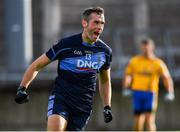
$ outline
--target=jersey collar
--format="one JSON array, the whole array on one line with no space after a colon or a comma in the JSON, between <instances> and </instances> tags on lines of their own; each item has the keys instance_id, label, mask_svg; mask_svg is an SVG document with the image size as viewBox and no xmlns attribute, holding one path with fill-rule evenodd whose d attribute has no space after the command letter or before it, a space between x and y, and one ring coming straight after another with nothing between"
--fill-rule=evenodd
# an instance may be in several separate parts
<instances>
[{"instance_id":1,"label":"jersey collar","mask_svg":"<svg viewBox=\"0 0 180 132\"><path fill-rule=\"evenodd\" d=\"M95 42L91 44L86 42L82 42L83 45L86 46L91 47L95 47L96 46L96 42Z\"/></svg>"}]
</instances>

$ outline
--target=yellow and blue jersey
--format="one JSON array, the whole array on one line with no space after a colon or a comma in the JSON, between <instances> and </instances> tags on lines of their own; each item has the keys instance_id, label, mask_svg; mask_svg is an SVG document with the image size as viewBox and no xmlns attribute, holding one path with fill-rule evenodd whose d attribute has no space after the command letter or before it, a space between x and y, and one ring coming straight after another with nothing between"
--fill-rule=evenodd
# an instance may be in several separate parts
<instances>
[{"instance_id":1,"label":"yellow and blue jersey","mask_svg":"<svg viewBox=\"0 0 180 132\"><path fill-rule=\"evenodd\" d=\"M125 74L133 76L132 77L132 82L131 86L133 90L146 91L150 91L154 93L158 93L159 87L158 88L159 83L159 79L162 74L169 74L169 72L166 65L165 64L162 60L156 57L152 59L148 59L141 55L136 55L138 56L133 57L130 61L127 67L126 66Z\"/></svg>"},{"instance_id":2,"label":"yellow and blue jersey","mask_svg":"<svg viewBox=\"0 0 180 132\"><path fill-rule=\"evenodd\" d=\"M131 75L132 78L131 87L133 91L133 101L134 113L137 114L144 113L142 112L147 112L156 111L157 107L158 94L159 86L158 88L159 83L159 79L162 74L165 75L169 74L169 72L164 62L160 59L156 57L151 59L149 59L141 55L137 55L130 60L128 66L126 67L125 74L127 75Z\"/></svg>"}]
</instances>

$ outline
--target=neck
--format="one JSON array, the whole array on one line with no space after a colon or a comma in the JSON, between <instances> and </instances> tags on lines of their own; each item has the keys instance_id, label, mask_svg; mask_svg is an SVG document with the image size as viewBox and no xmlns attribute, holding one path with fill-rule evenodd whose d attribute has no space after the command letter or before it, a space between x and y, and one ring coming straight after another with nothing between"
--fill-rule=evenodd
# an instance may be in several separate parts
<instances>
[{"instance_id":1,"label":"neck","mask_svg":"<svg viewBox=\"0 0 180 132\"><path fill-rule=\"evenodd\" d=\"M88 44L93 44L95 42L91 40L90 40L87 34L83 31L82 36L83 42L90 43Z\"/></svg>"},{"instance_id":2,"label":"neck","mask_svg":"<svg viewBox=\"0 0 180 132\"><path fill-rule=\"evenodd\" d=\"M150 59L154 59L155 58L155 54L153 53L145 53L142 55L146 58Z\"/></svg>"}]
</instances>

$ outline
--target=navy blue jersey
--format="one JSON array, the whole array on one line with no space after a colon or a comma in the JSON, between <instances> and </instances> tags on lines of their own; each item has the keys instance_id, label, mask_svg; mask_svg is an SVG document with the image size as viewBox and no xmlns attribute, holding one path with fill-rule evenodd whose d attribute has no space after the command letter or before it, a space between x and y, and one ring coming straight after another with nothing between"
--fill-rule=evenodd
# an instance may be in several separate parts
<instances>
[{"instance_id":1,"label":"navy blue jersey","mask_svg":"<svg viewBox=\"0 0 180 132\"><path fill-rule=\"evenodd\" d=\"M61 39L60 41L46 52L46 56L52 61L58 60L58 70L57 68L58 75L56 79L54 88L53 89L52 94L57 94L72 108L78 109L83 111L88 112L92 109L92 105L93 95L96 90L96 85L97 73L101 71L101 70L105 70L109 69L111 61L112 56L112 52L110 48L101 40L100 39L96 42L93 44L84 43L82 40L82 34L78 34L76 35Z\"/></svg>"}]
</instances>

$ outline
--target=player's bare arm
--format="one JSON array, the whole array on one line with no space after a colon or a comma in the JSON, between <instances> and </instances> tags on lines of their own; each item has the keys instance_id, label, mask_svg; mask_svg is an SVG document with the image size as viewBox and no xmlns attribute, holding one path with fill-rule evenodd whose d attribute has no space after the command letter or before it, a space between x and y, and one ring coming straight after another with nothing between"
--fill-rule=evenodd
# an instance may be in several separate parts
<instances>
[{"instance_id":1,"label":"player's bare arm","mask_svg":"<svg viewBox=\"0 0 180 132\"><path fill-rule=\"evenodd\" d=\"M27 88L34 78L35 78L39 71L51 62L49 58L44 54L42 55L31 64L26 71L21 82L20 86L23 86Z\"/></svg>"},{"instance_id":2,"label":"player's bare arm","mask_svg":"<svg viewBox=\"0 0 180 132\"><path fill-rule=\"evenodd\" d=\"M102 70L99 74L99 89L100 95L102 99L104 107L104 113L103 111L104 117L104 121L107 123L111 121L112 120L111 107L111 98L112 94L111 85L110 70L110 68L107 70Z\"/></svg>"},{"instance_id":3,"label":"player's bare arm","mask_svg":"<svg viewBox=\"0 0 180 132\"><path fill-rule=\"evenodd\" d=\"M129 90L131 83L132 79L132 75L128 74L125 74L123 79L122 82L122 95L125 96L130 96L132 94L130 88Z\"/></svg>"},{"instance_id":4,"label":"player's bare arm","mask_svg":"<svg viewBox=\"0 0 180 132\"><path fill-rule=\"evenodd\" d=\"M42 55L31 64L26 71L24 75L20 85L17 91L16 98L15 96L15 101L20 104L27 102L28 102L29 98L29 96L26 92L26 90L29 85L36 76L40 70L51 62L49 58L44 54Z\"/></svg>"},{"instance_id":5,"label":"player's bare arm","mask_svg":"<svg viewBox=\"0 0 180 132\"><path fill-rule=\"evenodd\" d=\"M111 84L110 73L110 69L106 70L102 70L99 74L99 89L100 95L102 99L104 107L105 106L111 106L111 95L112 97L111 90Z\"/></svg>"},{"instance_id":6,"label":"player's bare arm","mask_svg":"<svg viewBox=\"0 0 180 132\"><path fill-rule=\"evenodd\" d=\"M162 78L165 89L166 87L167 93L165 96L165 100L170 101L174 100L174 86L172 78L170 74L169 75L169 71L166 73L162 73Z\"/></svg>"},{"instance_id":7,"label":"player's bare arm","mask_svg":"<svg viewBox=\"0 0 180 132\"><path fill-rule=\"evenodd\" d=\"M174 85L172 80L172 76L171 78L170 74L165 74L163 73L162 75L163 83L165 87L168 92L174 92Z\"/></svg>"},{"instance_id":8,"label":"player's bare arm","mask_svg":"<svg viewBox=\"0 0 180 132\"><path fill-rule=\"evenodd\" d=\"M122 84L123 88L127 88L130 87L131 82L132 80L132 76L128 74L125 74L124 76L123 83Z\"/></svg>"}]
</instances>

